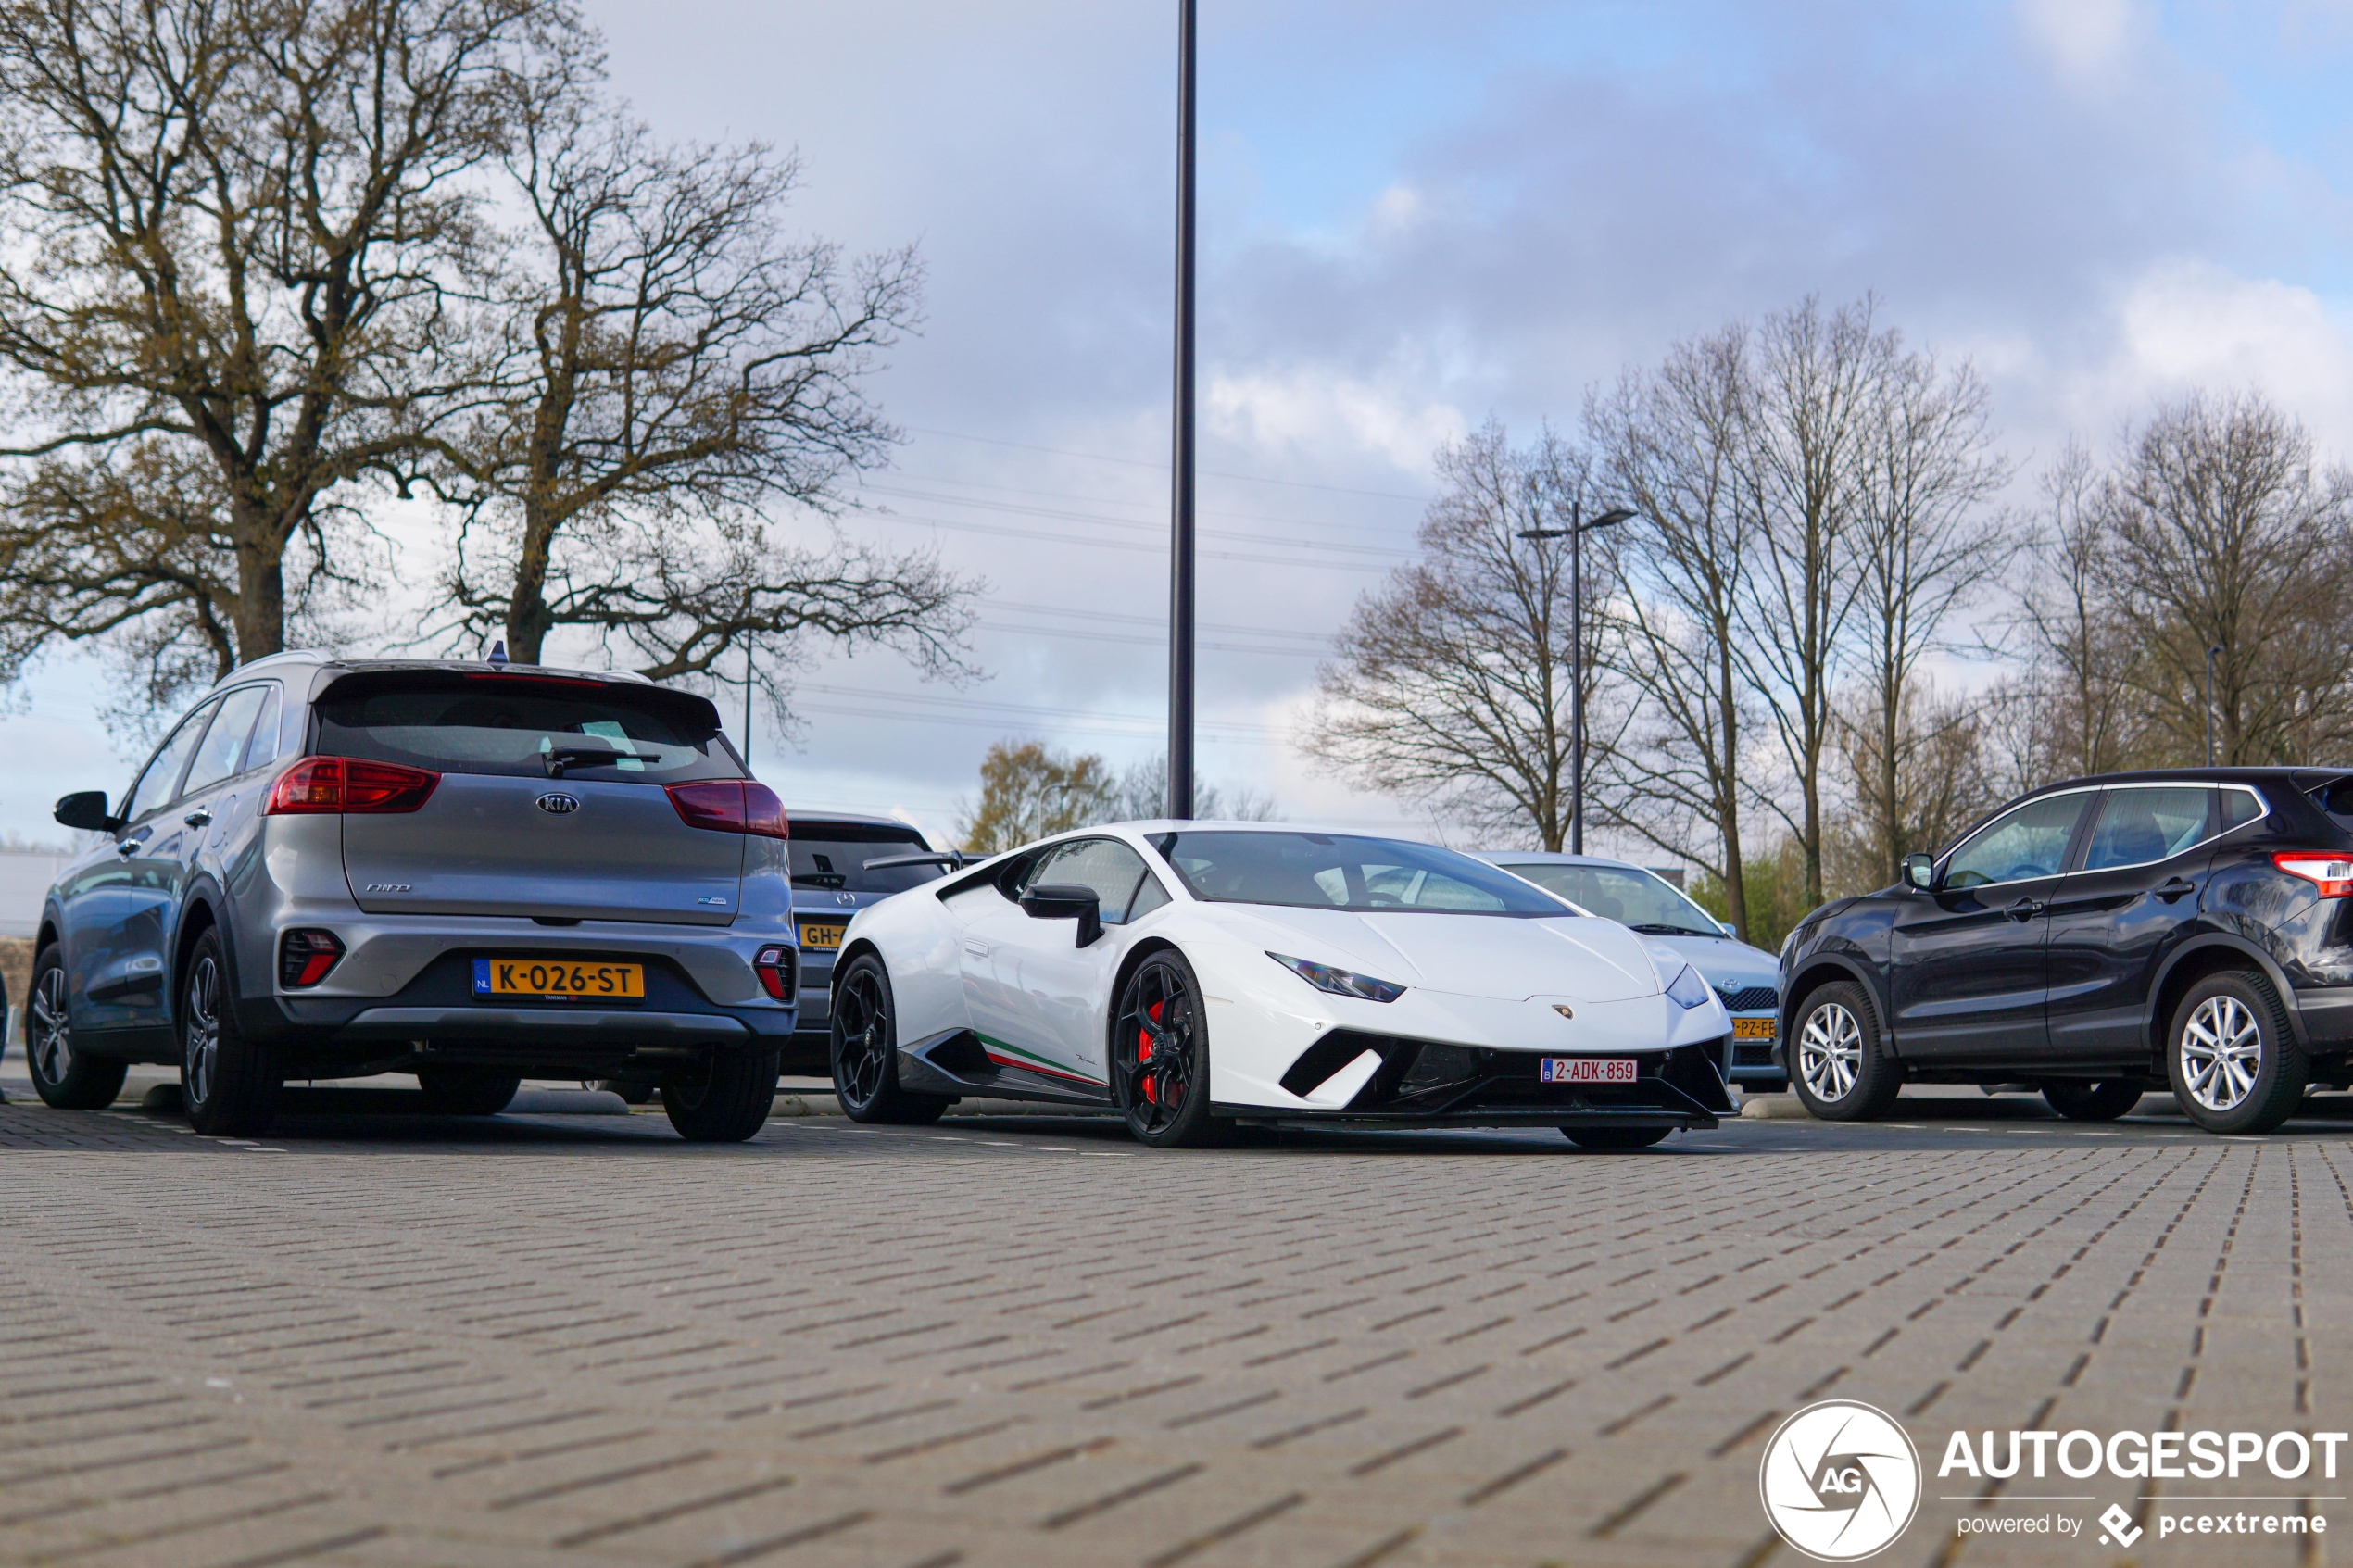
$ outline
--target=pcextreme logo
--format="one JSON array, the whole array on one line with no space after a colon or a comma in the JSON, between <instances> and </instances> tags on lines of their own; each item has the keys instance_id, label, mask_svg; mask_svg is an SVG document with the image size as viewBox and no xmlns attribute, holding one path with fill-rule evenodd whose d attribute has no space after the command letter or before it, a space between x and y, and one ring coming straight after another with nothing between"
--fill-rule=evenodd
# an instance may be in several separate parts
<instances>
[{"instance_id":1,"label":"pcextreme logo","mask_svg":"<svg viewBox=\"0 0 2353 1568\"><path fill-rule=\"evenodd\" d=\"M1916 1514L1922 1491L1922 1465L1909 1436L1893 1418L1874 1407L1852 1401L1828 1400L1805 1408L1784 1421L1768 1440L1760 1467L1760 1494L1767 1516L1783 1539L1804 1555L1821 1562L1849 1562L1876 1554L1900 1537Z\"/></svg>"}]
</instances>

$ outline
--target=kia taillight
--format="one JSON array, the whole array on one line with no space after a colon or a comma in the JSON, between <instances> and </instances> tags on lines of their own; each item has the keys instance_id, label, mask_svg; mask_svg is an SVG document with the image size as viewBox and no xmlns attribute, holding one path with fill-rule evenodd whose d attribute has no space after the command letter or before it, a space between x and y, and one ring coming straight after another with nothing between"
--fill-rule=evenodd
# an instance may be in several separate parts
<instances>
[{"instance_id":1,"label":"kia taillight","mask_svg":"<svg viewBox=\"0 0 2353 1568\"><path fill-rule=\"evenodd\" d=\"M2339 897L2353 895L2353 859L2304 852L2281 852L2272 857L2277 869L2314 884L2322 897Z\"/></svg>"},{"instance_id":2,"label":"kia taillight","mask_svg":"<svg viewBox=\"0 0 2353 1568\"><path fill-rule=\"evenodd\" d=\"M331 932L314 929L296 929L286 932L282 939L279 973L282 987L288 989L307 988L318 985L343 957L344 947Z\"/></svg>"},{"instance_id":3,"label":"kia taillight","mask_svg":"<svg viewBox=\"0 0 2353 1568\"><path fill-rule=\"evenodd\" d=\"M670 785L666 790L681 820L689 827L784 839L789 837L787 820L780 799L765 784L747 780L717 780Z\"/></svg>"},{"instance_id":4,"label":"kia taillight","mask_svg":"<svg viewBox=\"0 0 2353 1568\"><path fill-rule=\"evenodd\" d=\"M785 1000L792 995L794 988L794 972L798 957L797 951L791 947L773 945L760 948L754 959L754 972L771 999Z\"/></svg>"},{"instance_id":5,"label":"kia taillight","mask_svg":"<svg viewBox=\"0 0 2353 1568\"><path fill-rule=\"evenodd\" d=\"M380 814L414 812L423 806L439 783L439 773L400 765L336 757L306 757L281 773L261 809L264 815L319 814Z\"/></svg>"}]
</instances>

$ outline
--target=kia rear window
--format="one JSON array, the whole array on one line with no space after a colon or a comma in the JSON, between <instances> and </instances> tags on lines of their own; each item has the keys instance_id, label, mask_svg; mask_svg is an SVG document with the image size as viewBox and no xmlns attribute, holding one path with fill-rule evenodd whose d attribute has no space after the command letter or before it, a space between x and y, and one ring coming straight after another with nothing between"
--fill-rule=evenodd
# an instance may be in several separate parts
<instances>
[{"instance_id":1,"label":"kia rear window","mask_svg":"<svg viewBox=\"0 0 2353 1568\"><path fill-rule=\"evenodd\" d=\"M894 866L873 866L868 862L928 854L930 848L916 830L874 824L817 821L796 816L791 819L789 848L793 884L799 888L868 894L893 894L936 881L952 868L950 860Z\"/></svg>"},{"instance_id":2,"label":"kia rear window","mask_svg":"<svg viewBox=\"0 0 2353 1568\"><path fill-rule=\"evenodd\" d=\"M339 680L316 704L315 752L384 761L450 773L662 784L744 776L742 768L719 734L715 709L703 698L658 687L439 671L402 672L371 671Z\"/></svg>"}]
</instances>

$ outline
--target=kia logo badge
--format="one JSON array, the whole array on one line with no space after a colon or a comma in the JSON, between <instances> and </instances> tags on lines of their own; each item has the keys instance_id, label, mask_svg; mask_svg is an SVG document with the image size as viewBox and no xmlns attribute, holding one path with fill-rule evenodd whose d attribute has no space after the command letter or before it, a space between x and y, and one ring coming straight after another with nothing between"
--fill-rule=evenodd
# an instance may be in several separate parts
<instances>
[{"instance_id":1,"label":"kia logo badge","mask_svg":"<svg viewBox=\"0 0 2353 1568\"><path fill-rule=\"evenodd\" d=\"M540 809L550 814L560 815L570 814L578 811L581 803L578 797L563 793L547 793L537 797L536 804Z\"/></svg>"}]
</instances>

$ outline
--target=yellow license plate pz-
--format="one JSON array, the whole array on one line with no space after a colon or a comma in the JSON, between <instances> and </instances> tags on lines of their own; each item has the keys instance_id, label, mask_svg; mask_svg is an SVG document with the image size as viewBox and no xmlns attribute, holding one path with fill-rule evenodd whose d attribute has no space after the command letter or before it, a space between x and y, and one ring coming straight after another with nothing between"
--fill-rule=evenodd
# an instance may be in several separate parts
<instances>
[{"instance_id":1,"label":"yellow license plate pz-","mask_svg":"<svg viewBox=\"0 0 2353 1568\"><path fill-rule=\"evenodd\" d=\"M636 1000L644 997L644 971L640 964L517 959L478 959L473 961L473 991L477 996L521 997L545 1000Z\"/></svg>"},{"instance_id":2,"label":"yellow license plate pz-","mask_svg":"<svg viewBox=\"0 0 2353 1568\"><path fill-rule=\"evenodd\" d=\"M1775 1020L1770 1018L1739 1018L1734 1021L1734 1037L1745 1039L1772 1039L1775 1035Z\"/></svg>"},{"instance_id":3,"label":"yellow license plate pz-","mask_svg":"<svg viewBox=\"0 0 2353 1568\"><path fill-rule=\"evenodd\" d=\"M799 924L799 945L806 949L837 950L841 947L847 924L831 922L824 923L804 922Z\"/></svg>"}]
</instances>

